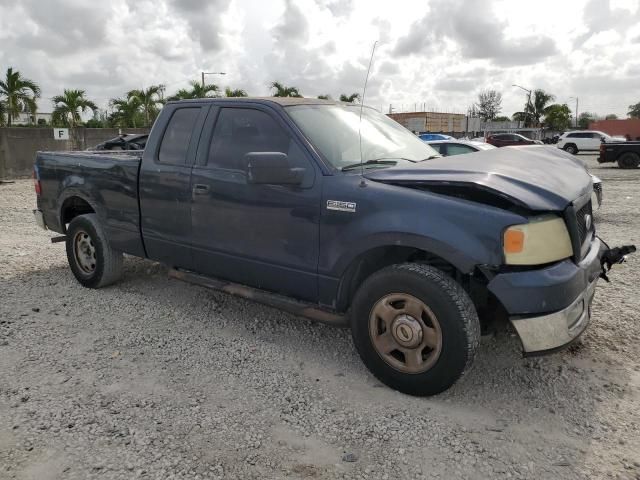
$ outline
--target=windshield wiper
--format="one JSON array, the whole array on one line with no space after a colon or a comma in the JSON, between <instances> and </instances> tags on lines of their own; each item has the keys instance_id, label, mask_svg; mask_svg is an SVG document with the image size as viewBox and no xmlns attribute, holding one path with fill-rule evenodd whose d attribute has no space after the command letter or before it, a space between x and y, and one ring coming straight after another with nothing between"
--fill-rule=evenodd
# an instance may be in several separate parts
<instances>
[{"instance_id":1,"label":"windshield wiper","mask_svg":"<svg viewBox=\"0 0 640 480\"><path fill-rule=\"evenodd\" d=\"M424 161L433 159L438 158L442 158L442 155L438 154L434 155L432 155L420 161Z\"/></svg>"},{"instance_id":2,"label":"windshield wiper","mask_svg":"<svg viewBox=\"0 0 640 480\"><path fill-rule=\"evenodd\" d=\"M374 160L369 160L362 162L355 163L344 166L341 170L346 171L361 167L361 166L372 165L394 165L398 163L396 160L376 159L372 159Z\"/></svg>"}]
</instances>

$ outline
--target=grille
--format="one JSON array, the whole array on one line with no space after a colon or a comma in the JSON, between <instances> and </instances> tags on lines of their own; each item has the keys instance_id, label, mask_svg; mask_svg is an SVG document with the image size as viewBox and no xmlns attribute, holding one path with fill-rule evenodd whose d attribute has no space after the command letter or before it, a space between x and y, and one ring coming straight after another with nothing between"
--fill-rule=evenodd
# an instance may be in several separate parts
<instances>
[{"instance_id":1,"label":"grille","mask_svg":"<svg viewBox=\"0 0 640 480\"><path fill-rule=\"evenodd\" d=\"M591 201L590 201L579 209L576 213L576 219L578 231L578 236L580 245L583 245L585 241L594 230L592 207ZM587 223L586 218L588 215L591 219L589 228L587 227Z\"/></svg>"}]
</instances>

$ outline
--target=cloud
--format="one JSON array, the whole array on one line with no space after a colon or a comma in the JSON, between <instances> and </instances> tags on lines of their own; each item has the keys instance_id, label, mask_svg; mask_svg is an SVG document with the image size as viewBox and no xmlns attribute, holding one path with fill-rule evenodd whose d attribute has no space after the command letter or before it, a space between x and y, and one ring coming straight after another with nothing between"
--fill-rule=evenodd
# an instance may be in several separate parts
<instances>
[{"instance_id":1,"label":"cloud","mask_svg":"<svg viewBox=\"0 0 640 480\"><path fill-rule=\"evenodd\" d=\"M354 4L353 0L316 0L319 5L329 10L333 16L338 17L347 17L351 14L354 9Z\"/></svg>"},{"instance_id":2,"label":"cloud","mask_svg":"<svg viewBox=\"0 0 640 480\"><path fill-rule=\"evenodd\" d=\"M169 8L171 13L176 14L185 19L189 25L192 39L198 42L204 51L217 51L221 50L223 46L222 34L222 18L225 11L229 8L230 0L169 0Z\"/></svg>"},{"instance_id":3,"label":"cloud","mask_svg":"<svg viewBox=\"0 0 640 480\"><path fill-rule=\"evenodd\" d=\"M441 47L445 39L453 41L458 48L463 58L492 60L497 65L509 66L534 64L558 52L555 43L551 38L543 36L524 36L515 38L507 37L505 33L508 23L497 18L490 3L485 3L482 14L462 1L439 0L431 3L431 9L422 19L412 24L407 35L399 39L393 52L401 57L416 54L433 54Z\"/></svg>"}]
</instances>

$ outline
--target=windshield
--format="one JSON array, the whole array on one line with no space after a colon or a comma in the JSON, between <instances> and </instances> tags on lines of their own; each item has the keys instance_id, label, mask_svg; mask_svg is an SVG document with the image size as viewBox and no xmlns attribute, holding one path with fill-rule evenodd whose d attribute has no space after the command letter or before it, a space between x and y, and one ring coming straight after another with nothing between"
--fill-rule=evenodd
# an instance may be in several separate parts
<instances>
[{"instance_id":1,"label":"windshield","mask_svg":"<svg viewBox=\"0 0 640 480\"><path fill-rule=\"evenodd\" d=\"M359 127L360 106L334 105L297 105L287 107L287 112L307 137L333 166L340 169L361 162L360 152ZM421 161L440 154L398 123L386 116L366 106L362 111L362 161L370 163L365 168L382 168L391 166L397 162L374 163L374 160Z\"/></svg>"}]
</instances>

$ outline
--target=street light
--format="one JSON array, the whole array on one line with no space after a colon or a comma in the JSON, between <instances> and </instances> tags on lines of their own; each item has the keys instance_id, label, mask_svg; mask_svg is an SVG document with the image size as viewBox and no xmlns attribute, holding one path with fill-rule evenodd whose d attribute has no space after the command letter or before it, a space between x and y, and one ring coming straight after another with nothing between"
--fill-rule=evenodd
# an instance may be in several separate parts
<instances>
[{"instance_id":1,"label":"street light","mask_svg":"<svg viewBox=\"0 0 640 480\"><path fill-rule=\"evenodd\" d=\"M226 75L226 73L224 72L206 72L202 71L201 73L202 83L203 90L205 86L205 75Z\"/></svg>"},{"instance_id":2,"label":"street light","mask_svg":"<svg viewBox=\"0 0 640 480\"><path fill-rule=\"evenodd\" d=\"M576 103L575 116L575 127L578 128L578 97L570 97L567 99L572 100L570 99L575 99Z\"/></svg>"},{"instance_id":3,"label":"street light","mask_svg":"<svg viewBox=\"0 0 640 480\"><path fill-rule=\"evenodd\" d=\"M529 106L531 103L531 96L532 90L523 87L519 85L513 84L511 85L514 87L516 87L521 89L528 93L528 100L527 105L525 109L525 128L528 118L528 112Z\"/></svg>"}]
</instances>

